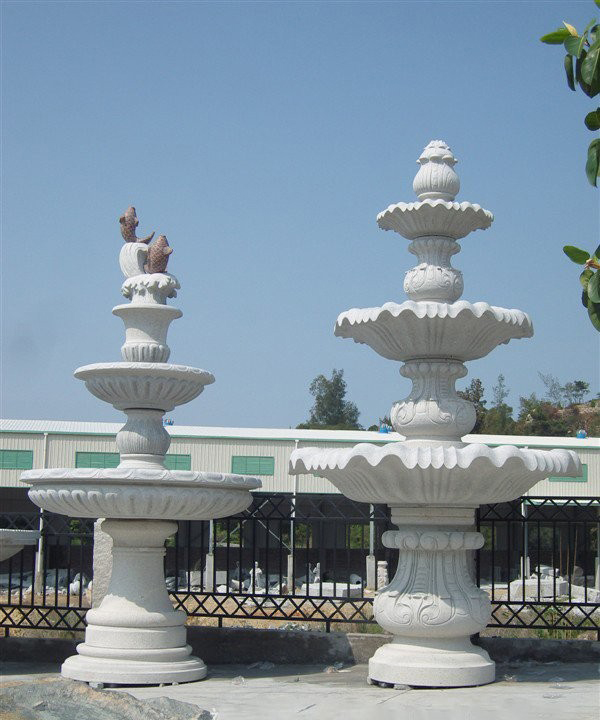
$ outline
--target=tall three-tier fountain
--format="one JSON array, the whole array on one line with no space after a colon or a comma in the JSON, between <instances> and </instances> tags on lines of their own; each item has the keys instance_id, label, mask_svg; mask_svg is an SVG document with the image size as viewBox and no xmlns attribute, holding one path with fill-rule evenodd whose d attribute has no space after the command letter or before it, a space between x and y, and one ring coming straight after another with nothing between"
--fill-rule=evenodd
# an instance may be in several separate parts
<instances>
[{"instance_id":1,"label":"tall three-tier fountain","mask_svg":"<svg viewBox=\"0 0 600 720\"><path fill-rule=\"evenodd\" d=\"M61 668L64 677L91 682L119 684L155 684L199 680L207 674L203 660L192 656L190 646L186 644L185 612L174 610L166 589L163 566L165 540L177 531L177 520L205 520L227 516L244 510L251 502L250 491L260 487L260 480L239 475L165 469L164 459L171 440L163 425L163 414L196 398L215 377L209 372L191 367L166 363L171 353L166 340L170 322L183 314L165 301L175 296L180 283L165 270L171 249L165 237L139 239L134 235L138 221L133 207L120 218L125 243L120 254L120 266L126 278L121 291L131 302L114 307L113 312L125 323L126 339L121 351L123 361L87 365L74 371L92 394L127 414L127 421L116 437L121 462L116 469L51 469L26 471L20 478L32 486L28 493L33 502L45 510L74 517L105 518L100 527L113 539L112 570L108 591L99 606L87 612L85 642L77 647L78 654L67 659Z\"/></svg>"},{"instance_id":2,"label":"tall three-tier fountain","mask_svg":"<svg viewBox=\"0 0 600 720\"><path fill-rule=\"evenodd\" d=\"M369 661L369 682L429 686L469 686L494 681L494 664L485 651L471 644L469 636L482 630L490 620L490 597L474 583L470 563L471 552L483 546L485 538L473 529L475 509L482 504L510 501L524 494L536 483L549 475L576 476L580 473L579 460L573 451L518 449L509 445L492 448L482 444L465 444L460 439L475 426L475 407L455 393L455 381L468 373L463 363L486 356L498 345L534 334L529 317L519 310L462 301L463 281L461 272L451 266L451 257L462 249L456 241L476 230L489 228L494 216L478 205L454 200L461 184L453 166L458 162L444 141L432 141L418 159L420 167L412 185L420 201L391 205L377 217L380 229L393 230L411 241L408 250L418 258L418 264L407 272L403 287L410 300L400 304L390 302L380 307L348 310L338 317L334 334L368 345L385 358L404 363L399 372L412 381L412 391L405 400L392 405L391 424L406 440L381 446L365 443L343 450L300 449L293 452L290 463L292 473L311 473L328 479L344 494L355 501L389 504L392 521L400 529L383 534L384 546L400 550L396 576L374 599L374 615L378 623L395 637L392 642L380 648Z\"/></svg>"}]
</instances>

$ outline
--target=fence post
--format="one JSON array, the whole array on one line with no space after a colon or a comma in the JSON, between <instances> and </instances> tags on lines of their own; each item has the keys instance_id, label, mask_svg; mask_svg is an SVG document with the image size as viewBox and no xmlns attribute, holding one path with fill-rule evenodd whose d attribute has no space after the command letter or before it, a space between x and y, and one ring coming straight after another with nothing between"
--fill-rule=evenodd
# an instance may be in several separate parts
<instances>
[{"instance_id":1,"label":"fence post","mask_svg":"<svg viewBox=\"0 0 600 720\"><path fill-rule=\"evenodd\" d=\"M214 556L215 543L214 520L210 519L209 524L208 551L205 558L205 564L203 578L203 590L210 592L214 592L215 586L214 580L215 576L214 567Z\"/></svg>"}]
</instances>

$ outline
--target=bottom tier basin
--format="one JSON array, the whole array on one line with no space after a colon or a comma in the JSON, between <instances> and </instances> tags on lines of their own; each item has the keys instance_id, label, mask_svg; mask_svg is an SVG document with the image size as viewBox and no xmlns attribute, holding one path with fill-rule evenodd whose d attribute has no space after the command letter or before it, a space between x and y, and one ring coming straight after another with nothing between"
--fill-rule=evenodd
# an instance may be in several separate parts
<instances>
[{"instance_id":1,"label":"bottom tier basin","mask_svg":"<svg viewBox=\"0 0 600 720\"><path fill-rule=\"evenodd\" d=\"M22 473L21 480L30 484L29 497L38 506L48 511L79 518L167 519L190 520L205 520L228 516L245 510L251 502L250 491L258 489L262 484L257 478L233 474L140 468L88 469L60 469L30 470Z\"/></svg>"},{"instance_id":2,"label":"bottom tier basin","mask_svg":"<svg viewBox=\"0 0 600 720\"><path fill-rule=\"evenodd\" d=\"M303 448L293 451L290 458L290 474L310 473L327 479L346 496L353 500L367 503L402 504L475 507L484 504L510 501L523 495L535 484L549 476L577 477L581 472L581 465L576 452L563 449L543 450L518 448L508 445L493 447L478 443L449 445L401 442L380 446L368 443L361 443L350 449L323 450L318 448Z\"/></svg>"}]
</instances>

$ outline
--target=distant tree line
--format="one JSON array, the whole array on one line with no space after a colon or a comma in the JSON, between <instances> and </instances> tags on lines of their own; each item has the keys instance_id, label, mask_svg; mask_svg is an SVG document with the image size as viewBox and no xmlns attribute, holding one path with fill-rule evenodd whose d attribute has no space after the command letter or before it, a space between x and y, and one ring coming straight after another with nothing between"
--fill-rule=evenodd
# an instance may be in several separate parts
<instances>
[{"instance_id":1,"label":"distant tree line","mask_svg":"<svg viewBox=\"0 0 600 720\"><path fill-rule=\"evenodd\" d=\"M464 390L458 391L458 395L474 404L476 411L476 423L472 433L500 435L571 436L583 429L589 436L600 436L600 394L589 400L590 384L582 380L569 381L562 385L556 377L550 374L538 373L545 387L545 394L540 398L534 393L520 397L518 412L515 417L514 409L506 403L509 394L504 375L500 374L492 390L492 398L489 407L482 381L475 377ZM357 422L360 414L356 404L346 400L347 387L342 370L333 369L330 379L320 374L311 382L309 390L314 399L308 420L296 427L300 429L317 429L360 430L365 429ZM379 422L368 427L369 430L377 430L383 425L391 425L389 416L384 416Z\"/></svg>"},{"instance_id":2,"label":"distant tree line","mask_svg":"<svg viewBox=\"0 0 600 720\"><path fill-rule=\"evenodd\" d=\"M500 374L492 390L492 404L488 408L482 381L477 378L473 379L466 389L458 392L458 395L474 403L476 410L476 424L472 432L484 434L544 436L571 436L584 429L588 436L600 436L600 402L598 398L585 401L590 395L589 383L582 380L574 380L561 385L557 378L550 374L538 373L545 387L544 397L539 397L534 393L520 397L518 412L515 419L512 407L506 403L509 391L506 385L504 375Z\"/></svg>"}]
</instances>

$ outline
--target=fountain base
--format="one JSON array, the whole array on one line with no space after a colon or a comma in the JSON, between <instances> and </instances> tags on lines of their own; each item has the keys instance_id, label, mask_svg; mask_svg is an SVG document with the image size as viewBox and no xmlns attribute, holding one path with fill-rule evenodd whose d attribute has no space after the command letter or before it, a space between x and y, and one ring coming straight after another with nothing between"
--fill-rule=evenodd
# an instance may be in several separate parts
<instances>
[{"instance_id":1,"label":"fountain base","mask_svg":"<svg viewBox=\"0 0 600 720\"><path fill-rule=\"evenodd\" d=\"M368 679L370 683L400 684L414 686L439 687L463 687L487 684L495 681L495 664L489 657L486 651L473 645L468 638L402 638L379 648L369 661L369 670Z\"/></svg>"},{"instance_id":2,"label":"fountain base","mask_svg":"<svg viewBox=\"0 0 600 720\"><path fill-rule=\"evenodd\" d=\"M191 647L180 648L189 656L184 660L173 660L161 661L157 659L151 659L149 651L139 650L136 658L115 656L105 657L94 657L87 655L78 655L68 658L61 667L61 676L78 681L123 685L148 685L190 682L203 679L207 673L207 667L201 659L189 655ZM78 652L87 647L84 643L78 647ZM128 655L129 651L123 649L123 655Z\"/></svg>"},{"instance_id":3,"label":"fountain base","mask_svg":"<svg viewBox=\"0 0 600 720\"><path fill-rule=\"evenodd\" d=\"M191 647L186 644L185 612L174 610L166 588L163 569L164 540L176 532L178 523L161 520L111 520L103 520L100 527L113 538L112 572L107 593L99 606L87 611L85 642L77 646L77 655L66 659L60 673L70 679L108 684L133 684L140 685L195 681L205 677L207 670L203 661L191 655Z\"/></svg>"}]
</instances>

